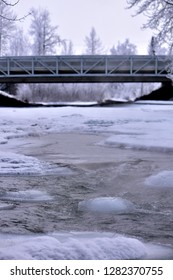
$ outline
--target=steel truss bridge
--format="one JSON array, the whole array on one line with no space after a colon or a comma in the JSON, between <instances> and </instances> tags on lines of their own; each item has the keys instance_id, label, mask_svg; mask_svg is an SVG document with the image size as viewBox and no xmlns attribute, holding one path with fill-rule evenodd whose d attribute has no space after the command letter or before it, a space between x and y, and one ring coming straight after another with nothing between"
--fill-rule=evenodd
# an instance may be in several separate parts
<instances>
[{"instance_id":1,"label":"steel truss bridge","mask_svg":"<svg viewBox=\"0 0 173 280\"><path fill-rule=\"evenodd\" d=\"M153 56L137 55L133 56L125 55L74 55L72 56L32 56L0 57L0 83L107 83L118 82L122 83L127 82L165 82L170 81L167 77L167 70L171 64L171 58L164 56Z\"/></svg>"}]
</instances>

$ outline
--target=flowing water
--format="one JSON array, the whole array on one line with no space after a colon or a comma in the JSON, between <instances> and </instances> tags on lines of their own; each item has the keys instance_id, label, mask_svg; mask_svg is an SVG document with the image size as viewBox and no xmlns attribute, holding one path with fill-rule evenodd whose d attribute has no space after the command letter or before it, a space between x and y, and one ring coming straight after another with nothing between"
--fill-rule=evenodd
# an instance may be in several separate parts
<instances>
[{"instance_id":1,"label":"flowing water","mask_svg":"<svg viewBox=\"0 0 173 280\"><path fill-rule=\"evenodd\" d=\"M0 222L1 234L0 259L26 258L75 259L133 259L150 258L173 259L173 190L172 185L159 186L159 179L154 184L150 178L153 174L159 174L164 170L170 170L172 166L172 154L110 147L103 147L99 145L92 145L91 140L95 141L96 135L66 134L54 136L54 141L49 147L41 144L43 140L34 145L31 138L27 148L20 144L20 150L26 155L34 156L52 164L52 172L45 173L17 174L1 174L0 179L0 211L1 217ZM78 152L74 152L75 144L87 140L90 144L80 148ZM63 152L55 140L56 137L60 138L64 137L65 150ZM62 172L55 172L58 167L64 168ZM67 144L67 139L72 139ZM169 174L165 174L166 179Z\"/></svg>"}]
</instances>

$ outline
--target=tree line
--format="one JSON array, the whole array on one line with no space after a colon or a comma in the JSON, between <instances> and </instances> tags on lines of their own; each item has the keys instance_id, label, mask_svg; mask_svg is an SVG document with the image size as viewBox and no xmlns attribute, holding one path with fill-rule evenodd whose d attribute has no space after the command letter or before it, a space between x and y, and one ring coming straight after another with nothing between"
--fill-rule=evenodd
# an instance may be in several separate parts
<instances>
[{"instance_id":1,"label":"tree line","mask_svg":"<svg viewBox=\"0 0 173 280\"><path fill-rule=\"evenodd\" d=\"M62 54L74 54L73 45L72 41L65 38L61 38L59 34L58 26L52 24L50 14L47 9L39 8L32 8L27 14L20 18L14 12L14 7L21 1L19 0L0 0L0 55L27 55L25 54L42 55L57 54L58 50L60 50ZM153 29L154 35L150 43L150 49L154 47L154 51L160 53L161 48L163 53L163 44L170 51L173 47L173 42L172 37L173 33L173 21L172 17L173 7L173 0L126 0L129 9L137 7L136 15L145 13L146 17L146 23L143 24L143 28L148 28ZM84 54L95 54L106 53L100 39L97 35L95 28L92 26L90 33L84 38L85 49ZM137 50L135 45L126 40L127 45L124 51L131 54L136 54ZM24 32L21 21L27 17L29 17L30 21L30 26L28 31ZM117 47L112 46L109 51L110 54L119 54L119 46L122 53L122 48L119 42Z\"/></svg>"},{"instance_id":2,"label":"tree line","mask_svg":"<svg viewBox=\"0 0 173 280\"><path fill-rule=\"evenodd\" d=\"M73 44L71 40L67 40L61 37L59 33L58 26L52 24L50 14L47 9L39 8L38 9L34 8L31 9L28 16L30 20L29 30L25 31L22 27L22 23L17 19L17 15L14 14L12 6L1 0L0 3L0 56L7 55L17 56L28 55L52 55L56 54L71 55L75 53ZM90 32L84 39L84 43L85 49L83 54L101 54L105 53L103 45L94 27L92 27ZM137 49L135 45L129 42L129 38L122 43L119 42L117 48L113 45L109 52L111 54L137 54Z\"/></svg>"},{"instance_id":3,"label":"tree line","mask_svg":"<svg viewBox=\"0 0 173 280\"><path fill-rule=\"evenodd\" d=\"M30 55L54 55L58 54L67 55L72 55L75 53L72 41L61 37L59 33L58 26L52 24L50 14L47 9L39 8L33 8L30 10L28 15L24 15L21 19L14 13L13 8L21 0L15 0L12 3L5 0L0 0L0 56L9 55L15 56ZM68 85L64 84L42 85L37 85L11 86L7 85L6 89L12 93L18 94L23 99L34 102L39 101L65 101L82 100L86 101L103 99L107 95L111 97L115 97L124 91L128 96L128 91L132 91L135 97L140 94L143 94L144 86L139 84L134 87L134 85L115 84L117 83L108 85L102 84L77 85L75 84ZM93 55L105 53L104 47L94 27L92 27L90 32L84 39L85 50L83 54ZM108 54L117 55L133 55L137 54L137 47L128 38L123 42L118 42L118 44L111 47ZM173 1L169 0L168 1L132 0L127 0L130 9L135 6L141 4L137 13L140 14L146 9L153 13L153 17L156 16L154 7L154 3L158 2L173 7ZM148 44L148 53L151 55L167 53L167 48L163 47L159 40L162 38L161 28L156 35L152 37L150 42ZM22 27L21 21L25 20L25 16L29 18L30 22L29 30L26 32ZM156 28L151 18L146 26Z\"/></svg>"}]
</instances>

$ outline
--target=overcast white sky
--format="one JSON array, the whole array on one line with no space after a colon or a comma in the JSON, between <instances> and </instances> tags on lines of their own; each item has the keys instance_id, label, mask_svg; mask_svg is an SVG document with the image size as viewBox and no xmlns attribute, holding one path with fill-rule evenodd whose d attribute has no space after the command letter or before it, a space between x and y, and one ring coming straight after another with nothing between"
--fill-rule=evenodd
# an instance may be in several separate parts
<instances>
[{"instance_id":1,"label":"overcast white sky","mask_svg":"<svg viewBox=\"0 0 173 280\"><path fill-rule=\"evenodd\" d=\"M28 0L21 0L17 7L17 13L21 16L29 11L31 7L39 8L40 7L47 8L50 13L53 25L59 25L59 35L64 39L72 40L76 54L80 54L85 48L84 42L85 36L88 36L92 27L94 27L98 36L107 52L108 54L110 49L113 45L117 45L118 41L124 42L126 38L129 38L131 43L134 43L138 48L138 54L146 54L147 50L148 44L153 34L152 30L141 30L142 24L146 21L146 17L142 16L131 17L135 13L135 9L127 10L127 0ZM24 26L27 26L28 18Z\"/></svg>"}]
</instances>

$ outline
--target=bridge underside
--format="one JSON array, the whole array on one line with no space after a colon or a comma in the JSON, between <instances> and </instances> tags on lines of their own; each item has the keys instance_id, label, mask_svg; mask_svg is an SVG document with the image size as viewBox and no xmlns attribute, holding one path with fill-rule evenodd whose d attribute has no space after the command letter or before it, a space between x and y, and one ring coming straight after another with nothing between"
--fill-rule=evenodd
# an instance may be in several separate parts
<instances>
[{"instance_id":1,"label":"bridge underside","mask_svg":"<svg viewBox=\"0 0 173 280\"><path fill-rule=\"evenodd\" d=\"M0 57L0 83L114 83L137 82L167 82L171 80L167 78L167 70L172 62L172 60L166 56L105 56L100 55L96 56L40 56L12 57Z\"/></svg>"},{"instance_id":2,"label":"bridge underside","mask_svg":"<svg viewBox=\"0 0 173 280\"><path fill-rule=\"evenodd\" d=\"M101 75L90 75L85 76L71 75L63 76L65 75L45 75L23 76L14 76L12 75L8 77L0 77L0 83L131 83L136 82L134 83L143 82L141 83L149 82L153 83L158 82L170 82L170 78L169 80L166 76L159 77L161 76L147 75L137 75L133 76L127 75L114 75L109 76Z\"/></svg>"}]
</instances>

